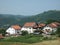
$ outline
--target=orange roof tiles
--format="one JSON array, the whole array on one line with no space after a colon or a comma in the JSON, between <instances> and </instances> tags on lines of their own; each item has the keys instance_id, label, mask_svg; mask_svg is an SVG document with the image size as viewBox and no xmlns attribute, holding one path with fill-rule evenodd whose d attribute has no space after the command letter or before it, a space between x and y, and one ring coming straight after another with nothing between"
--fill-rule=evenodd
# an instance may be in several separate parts
<instances>
[{"instance_id":1,"label":"orange roof tiles","mask_svg":"<svg viewBox=\"0 0 60 45\"><path fill-rule=\"evenodd\" d=\"M57 28L58 26L56 24L52 23L47 26L49 26L53 28Z\"/></svg>"},{"instance_id":2,"label":"orange roof tiles","mask_svg":"<svg viewBox=\"0 0 60 45\"><path fill-rule=\"evenodd\" d=\"M48 25L53 28L58 28L56 27L60 26L60 23L56 22L54 22Z\"/></svg>"},{"instance_id":3,"label":"orange roof tiles","mask_svg":"<svg viewBox=\"0 0 60 45\"><path fill-rule=\"evenodd\" d=\"M36 23L34 22L28 22L26 23L25 23L24 27L31 27L35 26Z\"/></svg>"},{"instance_id":4,"label":"orange roof tiles","mask_svg":"<svg viewBox=\"0 0 60 45\"><path fill-rule=\"evenodd\" d=\"M15 29L16 30L20 30L22 28L18 25L12 25L11 27Z\"/></svg>"},{"instance_id":5,"label":"orange roof tiles","mask_svg":"<svg viewBox=\"0 0 60 45\"><path fill-rule=\"evenodd\" d=\"M0 34L0 39L3 38L2 34Z\"/></svg>"},{"instance_id":6,"label":"orange roof tiles","mask_svg":"<svg viewBox=\"0 0 60 45\"><path fill-rule=\"evenodd\" d=\"M52 22L55 23L53 24L60 25L60 23L56 22Z\"/></svg>"},{"instance_id":7,"label":"orange roof tiles","mask_svg":"<svg viewBox=\"0 0 60 45\"><path fill-rule=\"evenodd\" d=\"M37 27L43 27L47 24L41 23L37 25L39 26Z\"/></svg>"}]
</instances>

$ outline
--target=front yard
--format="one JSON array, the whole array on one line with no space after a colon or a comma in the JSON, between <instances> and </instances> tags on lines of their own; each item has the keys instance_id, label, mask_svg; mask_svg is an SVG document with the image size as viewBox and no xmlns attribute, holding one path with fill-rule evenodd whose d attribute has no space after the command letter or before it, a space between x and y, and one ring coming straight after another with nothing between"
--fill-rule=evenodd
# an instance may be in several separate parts
<instances>
[{"instance_id":1,"label":"front yard","mask_svg":"<svg viewBox=\"0 0 60 45\"><path fill-rule=\"evenodd\" d=\"M60 39L55 39L57 40L52 40L40 42L35 43L31 44L26 43L14 42L0 42L0 45L60 45Z\"/></svg>"},{"instance_id":2,"label":"front yard","mask_svg":"<svg viewBox=\"0 0 60 45\"><path fill-rule=\"evenodd\" d=\"M1 39L0 42L15 42L26 43L30 43L28 44L33 43L41 42L47 40L55 40L56 38L57 37L52 37L52 36L48 38L46 37L41 36L43 35L36 35L30 34L32 35L28 35L16 37L8 37L4 39Z\"/></svg>"}]
</instances>

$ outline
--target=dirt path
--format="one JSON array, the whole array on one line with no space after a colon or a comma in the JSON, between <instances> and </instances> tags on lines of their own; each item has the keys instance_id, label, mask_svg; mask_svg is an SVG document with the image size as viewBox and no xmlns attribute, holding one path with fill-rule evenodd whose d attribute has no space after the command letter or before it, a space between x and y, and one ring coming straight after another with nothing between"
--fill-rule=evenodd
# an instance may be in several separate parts
<instances>
[{"instance_id":1,"label":"dirt path","mask_svg":"<svg viewBox=\"0 0 60 45\"><path fill-rule=\"evenodd\" d=\"M55 40L51 41L45 41L37 43L31 44L29 45L60 45L60 41L58 40Z\"/></svg>"}]
</instances>

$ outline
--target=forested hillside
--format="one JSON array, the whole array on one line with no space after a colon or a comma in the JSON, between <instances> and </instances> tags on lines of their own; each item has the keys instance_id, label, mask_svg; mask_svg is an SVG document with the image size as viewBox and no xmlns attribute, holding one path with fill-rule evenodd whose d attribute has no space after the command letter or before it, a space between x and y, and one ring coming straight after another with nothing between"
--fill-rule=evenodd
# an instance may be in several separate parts
<instances>
[{"instance_id":1,"label":"forested hillside","mask_svg":"<svg viewBox=\"0 0 60 45\"><path fill-rule=\"evenodd\" d=\"M3 26L8 26L14 24L20 24L21 26L26 22L34 22L32 21L37 22L44 22L50 19L51 20L55 20L60 21L60 11L54 10L48 10L50 11L46 11L42 13L32 16L27 16L17 15L5 14L0 14L0 27Z\"/></svg>"}]
</instances>

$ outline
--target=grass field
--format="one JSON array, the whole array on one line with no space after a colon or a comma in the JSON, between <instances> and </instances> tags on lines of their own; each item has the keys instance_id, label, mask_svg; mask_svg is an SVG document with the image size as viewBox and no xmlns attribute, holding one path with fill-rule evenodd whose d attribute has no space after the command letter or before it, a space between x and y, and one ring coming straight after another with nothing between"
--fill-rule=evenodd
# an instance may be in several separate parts
<instances>
[{"instance_id":1,"label":"grass field","mask_svg":"<svg viewBox=\"0 0 60 45\"><path fill-rule=\"evenodd\" d=\"M14 37L11 37L3 39L0 40L0 42L16 42L27 43L33 43L40 42L43 37L40 37L40 35L27 35L25 36Z\"/></svg>"},{"instance_id":2,"label":"grass field","mask_svg":"<svg viewBox=\"0 0 60 45\"><path fill-rule=\"evenodd\" d=\"M27 35L25 36L13 37L11 37L0 40L0 45L60 45L60 38L56 38L56 39L52 37L50 38L45 38L40 35Z\"/></svg>"},{"instance_id":3,"label":"grass field","mask_svg":"<svg viewBox=\"0 0 60 45\"><path fill-rule=\"evenodd\" d=\"M40 35L25 35L25 36L13 37L6 37L5 39L1 39L0 42L15 42L28 43L34 43L41 42L47 40L55 40L55 38L51 37L52 38L47 38L43 37Z\"/></svg>"},{"instance_id":4,"label":"grass field","mask_svg":"<svg viewBox=\"0 0 60 45\"><path fill-rule=\"evenodd\" d=\"M30 44L26 43L14 42L0 42L0 45L60 45L60 39L56 39L58 40L54 40L46 41L35 43Z\"/></svg>"}]
</instances>

